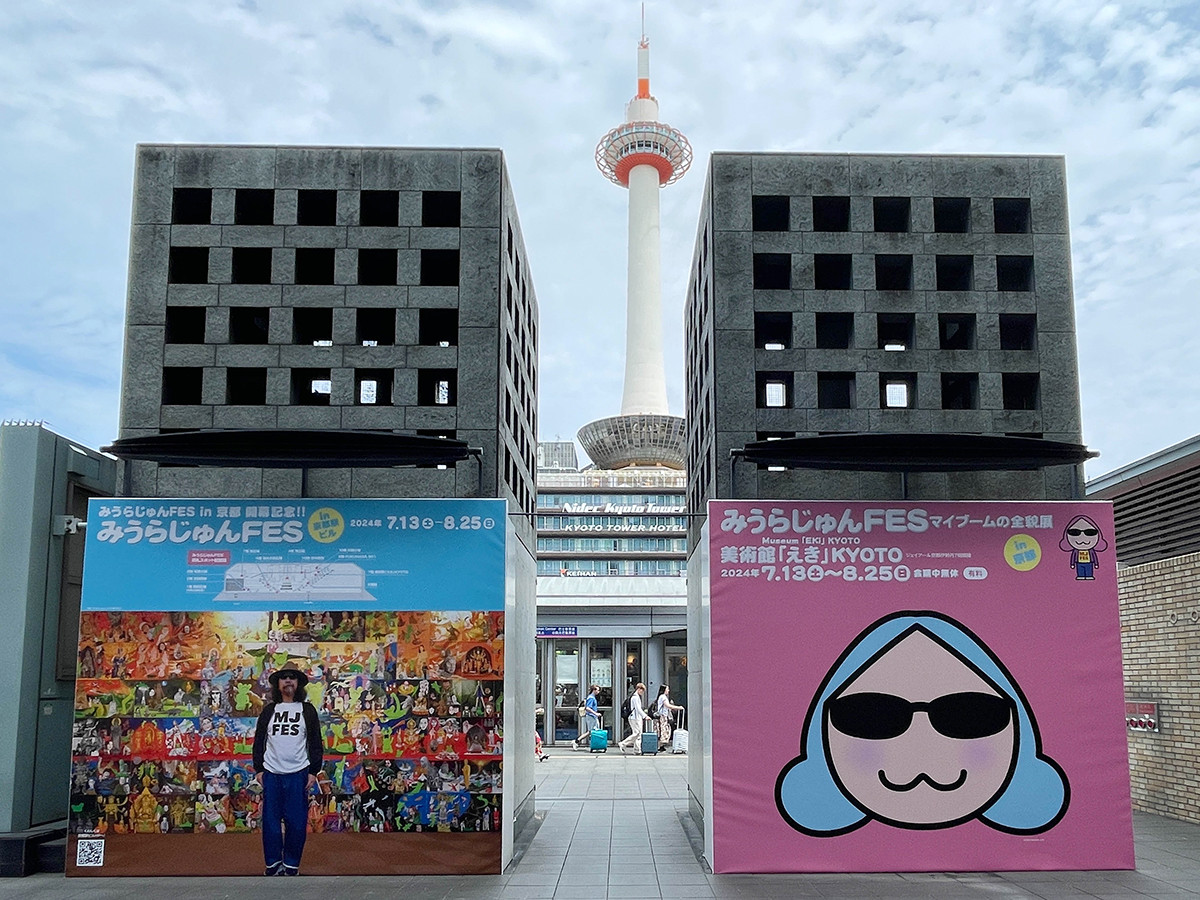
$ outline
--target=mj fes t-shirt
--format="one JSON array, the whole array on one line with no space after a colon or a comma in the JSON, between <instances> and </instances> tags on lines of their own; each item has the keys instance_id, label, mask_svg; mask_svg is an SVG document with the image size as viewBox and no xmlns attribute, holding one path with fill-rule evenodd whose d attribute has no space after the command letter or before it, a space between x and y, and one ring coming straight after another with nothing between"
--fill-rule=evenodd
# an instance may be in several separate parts
<instances>
[{"instance_id":1,"label":"mj fes t-shirt","mask_svg":"<svg viewBox=\"0 0 1200 900\"><path fill-rule=\"evenodd\" d=\"M267 771L280 775L289 774L308 768L307 735L303 712L303 704L299 702L282 702L276 704L267 726L267 736L264 757L264 765Z\"/></svg>"}]
</instances>

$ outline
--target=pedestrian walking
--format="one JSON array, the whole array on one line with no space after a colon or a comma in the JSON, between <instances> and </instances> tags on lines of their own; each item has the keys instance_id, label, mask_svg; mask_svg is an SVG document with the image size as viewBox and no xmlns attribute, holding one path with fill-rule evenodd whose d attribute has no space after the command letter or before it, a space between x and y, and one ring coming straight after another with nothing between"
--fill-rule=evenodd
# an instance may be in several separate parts
<instances>
[{"instance_id":1,"label":"pedestrian walking","mask_svg":"<svg viewBox=\"0 0 1200 900\"><path fill-rule=\"evenodd\" d=\"M683 706L674 704L670 699L668 684L661 684L655 703L655 725L659 739L659 745L658 752L663 752L670 746L673 728L672 720L674 711L683 711Z\"/></svg>"},{"instance_id":2,"label":"pedestrian walking","mask_svg":"<svg viewBox=\"0 0 1200 900\"><path fill-rule=\"evenodd\" d=\"M638 682L635 689L628 699L629 711L627 719L632 733L618 744L621 751L624 755L627 746L640 747L641 734L644 726L644 722L650 718L645 709L645 697L646 689L644 683Z\"/></svg>"},{"instance_id":3,"label":"pedestrian walking","mask_svg":"<svg viewBox=\"0 0 1200 900\"><path fill-rule=\"evenodd\" d=\"M589 747L591 731L600 727L600 717L598 703L598 697L600 690L598 685L592 684L589 689L589 693L584 704L581 708L581 731L574 743L573 749L585 749Z\"/></svg>"}]
</instances>

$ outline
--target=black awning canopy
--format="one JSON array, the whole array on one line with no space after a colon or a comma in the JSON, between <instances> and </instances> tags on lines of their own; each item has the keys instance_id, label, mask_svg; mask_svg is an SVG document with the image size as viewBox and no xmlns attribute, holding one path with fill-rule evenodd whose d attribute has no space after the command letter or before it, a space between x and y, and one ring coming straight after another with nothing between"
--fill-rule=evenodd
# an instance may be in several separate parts
<instances>
[{"instance_id":1,"label":"black awning canopy","mask_svg":"<svg viewBox=\"0 0 1200 900\"><path fill-rule=\"evenodd\" d=\"M102 450L124 460L142 460L180 465L279 468L321 468L382 467L425 465L449 465L482 453L459 440L431 436L360 430L337 429L199 429L187 431L120 439Z\"/></svg>"},{"instance_id":2,"label":"black awning canopy","mask_svg":"<svg viewBox=\"0 0 1200 900\"><path fill-rule=\"evenodd\" d=\"M1034 470L1052 466L1078 464L1099 455L1084 445L1029 437L948 433L928 434L865 433L805 437L749 442L743 448L730 451L731 458L759 464L795 468L906 473L1005 470Z\"/></svg>"}]
</instances>

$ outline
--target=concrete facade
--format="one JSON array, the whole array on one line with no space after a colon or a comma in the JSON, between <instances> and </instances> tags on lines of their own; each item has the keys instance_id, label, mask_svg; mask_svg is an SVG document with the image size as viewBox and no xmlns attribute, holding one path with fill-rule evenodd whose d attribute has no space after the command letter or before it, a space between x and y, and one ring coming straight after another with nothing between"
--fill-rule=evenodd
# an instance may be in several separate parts
<instances>
[{"instance_id":1,"label":"concrete facade","mask_svg":"<svg viewBox=\"0 0 1200 900\"><path fill-rule=\"evenodd\" d=\"M759 439L841 433L891 432L1005 434L1080 442L1081 432L1064 160L1053 156L937 156L716 153L710 159L687 299L685 319L690 537L696 539L707 499L773 497L899 498L900 476L857 472L773 471L740 465L734 485L728 451ZM1038 471L911 475L907 485L910 499L1067 498L1076 493L1080 475L1072 466Z\"/></svg>"},{"instance_id":2,"label":"concrete facade","mask_svg":"<svg viewBox=\"0 0 1200 900\"><path fill-rule=\"evenodd\" d=\"M449 436L483 449L482 484L473 459L445 469L328 469L309 472L309 496L377 497L468 496L507 497L522 514L517 532L531 544L534 497L538 306L502 152L492 149L141 145L137 149L120 430L122 438L202 428L289 428L366 429ZM182 468L138 461L123 494L151 496L299 496L299 470Z\"/></svg>"}]
</instances>

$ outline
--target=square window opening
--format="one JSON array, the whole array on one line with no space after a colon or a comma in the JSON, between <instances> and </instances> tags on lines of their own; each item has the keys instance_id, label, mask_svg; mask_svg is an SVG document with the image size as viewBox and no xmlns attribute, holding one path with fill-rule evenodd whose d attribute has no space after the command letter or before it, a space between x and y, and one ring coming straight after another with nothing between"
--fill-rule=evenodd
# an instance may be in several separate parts
<instances>
[{"instance_id":1,"label":"square window opening","mask_svg":"<svg viewBox=\"0 0 1200 900\"><path fill-rule=\"evenodd\" d=\"M758 408L790 408L793 404L794 372L756 372L756 399Z\"/></svg>"},{"instance_id":2,"label":"square window opening","mask_svg":"<svg viewBox=\"0 0 1200 900\"><path fill-rule=\"evenodd\" d=\"M172 224L210 224L211 220L212 196L212 190L207 188L175 188L173 192L172 205Z\"/></svg>"},{"instance_id":3,"label":"square window opening","mask_svg":"<svg viewBox=\"0 0 1200 900\"><path fill-rule=\"evenodd\" d=\"M168 306L166 310L165 329L165 344L203 344L205 339L206 308L202 307L182 307Z\"/></svg>"},{"instance_id":4,"label":"square window opening","mask_svg":"<svg viewBox=\"0 0 1200 900\"><path fill-rule=\"evenodd\" d=\"M458 345L458 309L435 308L437 309L419 309L419 326L418 340L421 345L447 347Z\"/></svg>"},{"instance_id":5,"label":"square window opening","mask_svg":"<svg viewBox=\"0 0 1200 900\"><path fill-rule=\"evenodd\" d=\"M1037 349L1037 319L1036 314L1000 314L999 319L1000 349L1005 350L1030 351Z\"/></svg>"},{"instance_id":6,"label":"square window opening","mask_svg":"<svg viewBox=\"0 0 1200 900\"><path fill-rule=\"evenodd\" d=\"M272 250L268 248L235 247L232 251L232 284L270 284L272 273Z\"/></svg>"},{"instance_id":7,"label":"square window opening","mask_svg":"<svg viewBox=\"0 0 1200 900\"><path fill-rule=\"evenodd\" d=\"M753 257L753 288L763 290L786 290L791 288L791 255L778 253L755 253Z\"/></svg>"},{"instance_id":8,"label":"square window opening","mask_svg":"<svg viewBox=\"0 0 1200 900\"><path fill-rule=\"evenodd\" d=\"M847 349L852 348L854 324L854 313L815 313L816 347L820 349Z\"/></svg>"},{"instance_id":9,"label":"square window opening","mask_svg":"<svg viewBox=\"0 0 1200 900\"><path fill-rule=\"evenodd\" d=\"M395 344L396 319L394 310L390 308L361 308L356 310L356 342L362 346L389 346Z\"/></svg>"},{"instance_id":10,"label":"square window opening","mask_svg":"<svg viewBox=\"0 0 1200 900\"><path fill-rule=\"evenodd\" d=\"M813 214L813 231L818 232L848 232L850 228L850 198L846 196L814 196L812 200Z\"/></svg>"},{"instance_id":11,"label":"square window opening","mask_svg":"<svg viewBox=\"0 0 1200 900\"><path fill-rule=\"evenodd\" d=\"M422 225L426 227L459 227L461 220L461 193L457 191L422 191Z\"/></svg>"},{"instance_id":12,"label":"square window opening","mask_svg":"<svg viewBox=\"0 0 1200 900\"><path fill-rule=\"evenodd\" d=\"M457 401L456 392L457 371L453 369L419 369L418 374L418 406L455 406Z\"/></svg>"},{"instance_id":13,"label":"square window opening","mask_svg":"<svg viewBox=\"0 0 1200 900\"><path fill-rule=\"evenodd\" d=\"M945 350L970 350L975 349L976 339L976 318L974 314L939 314L939 348Z\"/></svg>"},{"instance_id":14,"label":"square window opening","mask_svg":"<svg viewBox=\"0 0 1200 900\"><path fill-rule=\"evenodd\" d=\"M995 232L1008 234L1029 233L1031 229L1030 198L993 198L994 226Z\"/></svg>"},{"instance_id":15,"label":"square window opening","mask_svg":"<svg viewBox=\"0 0 1200 900\"><path fill-rule=\"evenodd\" d=\"M874 231L879 232L890 232L895 233L906 232L910 231L911 198L907 197L875 197L873 202L874 208Z\"/></svg>"},{"instance_id":16,"label":"square window opening","mask_svg":"<svg viewBox=\"0 0 1200 900\"><path fill-rule=\"evenodd\" d=\"M334 263L335 257L333 248L297 248L295 252L295 283L303 285L332 285L334 281Z\"/></svg>"},{"instance_id":17,"label":"square window opening","mask_svg":"<svg viewBox=\"0 0 1200 900\"><path fill-rule=\"evenodd\" d=\"M782 232L790 230L790 196L753 196L752 201L752 226L754 231L768 231Z\"/></svg>"},{"instance_id":18,"label":"square window opening","mask_svg":"<svg viewBox=\"0 0 1200 900\"><path fill-rule=\"evenodd\" d=\"M267 386L267 368L251 367L231 367L226 370L226 403L232 405L265 405Z\"/></svg>"},{"instance_id":19,"label":"square window opening","mask_svg":"<svg viewBox=\"0 0 1200 900\"><path fill-rule=\"evenodd\" d=\"M997 291L1010 291L1027 292L1033 290L1033 256L996 256Z\"/></svg>"},{"instance_id":20,"label":"square window opening","mask_svg":"<svg viewBox=\"0 0 1200 900\"><path fill-rule=\"evenodd\" d=\"M850 290L852 285L852 256L848 254L815 254L814 259L814 287L818 290Z\"/></svg>"},{"instance_id":21,"label":"square window opening","mask_svg":"<svg viewBox=\"0 0 1200 900\"><path fill-rule=\"evenodd\" d=\"M242 225L274 225L274 189L258 189L238 188L235 193L235 224Z\"/></svg>"},{"instance_id":22,"label":"square window opening","mask_svg":"<svg viewBox=\"0 0 1200 900\"><path fill-rule=\"evenodd\" d=\"M331 398L331 374L329 368L302 368L291 370L291 404L302 406L329 406Z\"/></svg>"},{"instance_id":23,"label":"square window opening","mask_svg":"<svg viewBox=\"0 0 1200 900\"><path fill-rule=\"evenodd\" d=\"M202 402L203 369L199 367L165 367L163 371L162 392L162 401L164 405L196 405Z\"/></svg>"},{"instance_id":24,"label":"square window opening","mask_svg":"<svg viewBox=\"0 0 1200 900\"><path fill-rule=\"evenodd\" d=\"M398 227L399 192L394 190L363 190L360 194L360 225L370 227Z\"/></svg>"},{"instance_id":25,"label":"square window opening","mask_svg":"<svg viewBox=\"0 0 1200 900\"><path fill-rule=\"evenodd\" d=\"M360 285L395 285L397 281L397 249L359 249L358 254L358 269L357 280Z\"/></svg>"},{"instance_id":26,"label":"square window opening","mask_svg":"<svg viewBox=\"0 0 1200 900\"><path fill-rule=\"evenodd\" d=\"M941 408L948 410L966 410L978 408L978 373L941 373Z\"/></svg>"},{"instance_id":27,"label":"square window opening","mask_svg":"<svg viewBox=\"0 0 1200 900\"><path fill-rule=\"evenodd\" d=\"M184 284L204 284L208 282L209 257L209 247L171 247L169 251L168 278L169 283Z\"/></svg>"},{"instance_id":28,"label":"square window opening","mask_svg":"<svg viewBox=\"0 0 1200 900\"><path fill-rule=\"evenodd\" d=\"M877 348L889 351L905 351L913 348L915 325L915 314L877 314Z\"/></svg>"},{"instance_id":29,"label":"square window opening","mask_svg":"<svg viewBox=\"0 0 1200 900\"><path fill-rule=\"evenodd\" d=\"M934 231L938 233L968 233L970 229L970 198L962 197L939 197L933 199Z\"/></svg>"},{"instance_id":30,"label":"square window opening","mask_svg":"<svg viewBox=\"0 0 1200 900\"><path fill-rule=\"evenodd\" d=\"M336 225L337 213L337 191L325 189L304 189L298 191L297 202L297 225L304 226L329 226Z\"/></svg>"},{"instance_id":31,"label":"square window opening","mask_svg":"<svg viewBox=\"0 0 1200 900\"><path fill-rule=\"evenodd\" d=\"M935 259L936 281L936 290L941 291L968 291L973 290L973 257L969 255L937 255Z\"/></svg>"},{"instance_id":32,"label":"square window opening","mask_svg":"<svg viewBox=\"0 0 1200 900\"><path fill-rule=\"evenodd\" d=\"M906 291L912 289L912 280L913 260L911 255L875 255L876 290L895 290Z\"/></svg>"},{"instance_id":33,"label":"square window opening","mask_svg":"<svg viewBox=\"0 0 1200 900\"><path fill-rule=\"evenodd\" d=\"M263 307L231 307L229 311L229 340L231 344L267 344L269 339L269 308Z\"/></svg>"},{"instance_id":34,"label":"square window opening","mask_svg":"<svg viewBox=\"0 0 1200 900\"><path fill-rule=\"evenodd\" d=\"M817 372L817 407L824 409L850 409L855 408L855 372Z\"/></svg>"},{"instance_id":35,"label":"square window opening","mask_svg":"<svg viewBox=\"0 0 1200 900\"><path fill-rule=\"evenodd\" d=\"M788 349L792 342L792 314L788 312L756 312L754 316L755 330L755 347L759 349L774 350Z\"/></svg>"},{"instance_id":36,"label":"square window opening","mask_svg":"<svg viewBox=\"0 0 1200 900\"><path fill-rule=\"evenodd\" d=\"M424 286L457 286L459 282L459 249L422 249L421 257L420 284Z\"/></svg>"},{"instance_id":37,"label":"square window opening","mask_svg":"<svg viewBox=\"0 0 1200 900\"><path fill-rule=\"evenodd\" d=\"M916 407L916 373L881 373L880 378L880 407L887 409L910 409Z\"/></svg>"},{"instance_id":38,"label":"square window opening","mask_svg":"<svg viewBox=\"0 0 1200 900\"><path fill-rule=\"evenodd\" d=\"M1040 376L1036 373L1003 373L1002 378L1002 387L1004 410L1036 410L1040 408Z\"/></svg>"},{"instance_id":39,"label":"square window opening","mask_svg":"<svg viewBox=\"0 0 1200 900\"><path fill-rule=\"evenodd\" d=\"M333 332L333 311L329 308L312 308L300 307L293 309L293 343L299 345L326 346L332 344Z\"/></svg>"},{"instance_id":40,"label":"square window opening","mask_svg":"<svg viewBox=\"0 0 1200 900\"><path fill-rule=\"evenodd\" d=\"M393 369L361 369L355 371L355 392L357 405L392 405Z\"/></svg>"}]
</instances>

